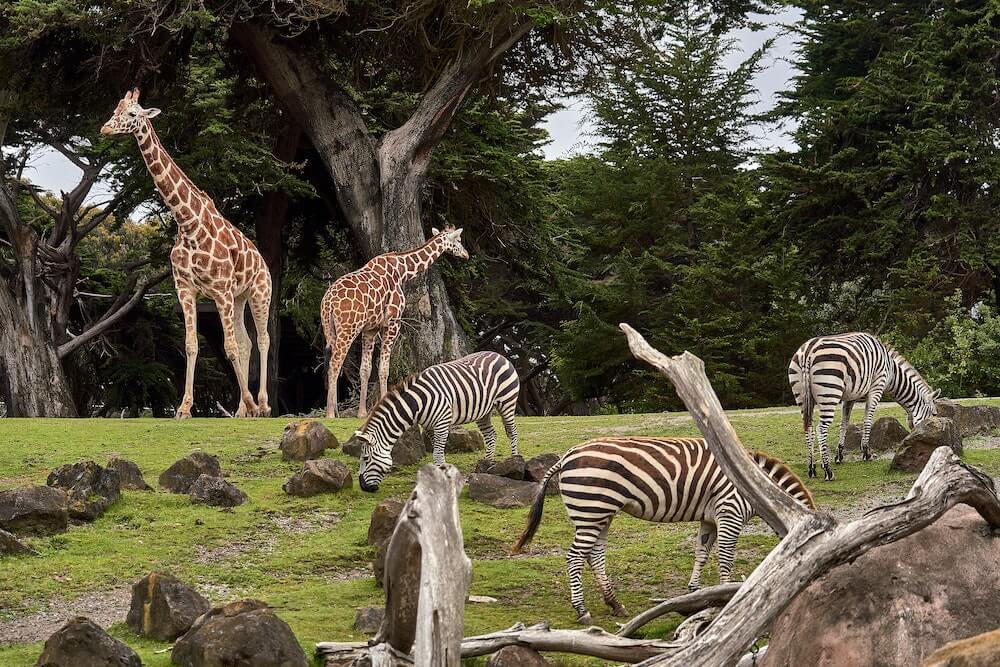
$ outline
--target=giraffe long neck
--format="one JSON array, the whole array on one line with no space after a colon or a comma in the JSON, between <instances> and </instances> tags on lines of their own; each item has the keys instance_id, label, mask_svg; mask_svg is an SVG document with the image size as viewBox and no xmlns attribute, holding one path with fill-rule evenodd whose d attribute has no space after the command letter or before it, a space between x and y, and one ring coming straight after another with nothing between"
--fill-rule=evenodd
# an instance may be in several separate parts
<instances>
[{"instance_id":1,"label":"giraffe long neck","mask_svg":"<svg viewBox=\"0 0 1000 667\"><path fill-rule=\"evenodd\" d=\"M202 214L206 206L211 203L210 199L194 185L170 156L159 139L148 118L135 134L141 154L156 187L177 221L179 235L191 234L202 225Z\"/></svg>"},{"instance_id":2,"label":"giraffe long neck","mask_svg":"<svg viewBox=\"0 0 1000 667\"><path fill-rule=\"evenodd\" d=\"M400 254L401 278L405 280L412 278L427 270L444 251L444 245L440 236L436 236L418 248Z\"/></svg>"}]
</instances>

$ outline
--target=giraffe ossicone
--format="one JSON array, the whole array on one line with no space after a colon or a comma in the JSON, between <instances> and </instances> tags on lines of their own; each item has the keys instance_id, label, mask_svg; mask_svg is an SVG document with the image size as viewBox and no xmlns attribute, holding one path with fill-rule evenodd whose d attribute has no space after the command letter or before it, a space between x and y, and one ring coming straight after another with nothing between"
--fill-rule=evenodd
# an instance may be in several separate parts
<instances>
[{"instance_id":1,"label":"giraffe ossicone","mask_svg":"<svg viewBox=\"0 0 1000 667\"><path fill-rule=\"evenodd\" d=\"M198 352L196 300L201 294L215 301L223 327L226 354L233 365L238 381L241 399L235 416L270 416L267 388L267 363L269 347L268 321L272 287L271 276L262 257L252 242L219 213L212 199L186 176L165 150L150 121L161 112L157 108L145 109L139 105L139 92L137 88L127 92L119 102L112 116L101 129L101 135L131 134L135 136L142 156L156 187L177 222L178 232L170 257L175 285L185 321L186 374L184 395L176 414L177 419L190 417L193 400L193 378ZM252 345L245 323L245 312L248 304L255 324L260 362L259 390L256 400L249 390L249 364Z\"/></svg>"},{"instance_id":2,"label":"giraffe ossicone","mask_svg":"<svg viewBox=\"0 0 1000 667\"><path fill-rule=\"evenodd\" d=\"M380 395L386 395L391 351L400 331L401 319L405 305L404 286L406 282L427 270L444 252L463 259L470 257L461 240L462 228L457 229L449 225L442 231L432 229L432 238L419 247L403 252L392 252L375 257L359 269L340 277L328 288L321 303L321 321L329 357L326 416L337 417L337 381L349 348L358 334L362 335L360 377L359 418L367 415L367 391L376 336L381 332L381 346L378 372Z\"/></svg>"}]
</instances>

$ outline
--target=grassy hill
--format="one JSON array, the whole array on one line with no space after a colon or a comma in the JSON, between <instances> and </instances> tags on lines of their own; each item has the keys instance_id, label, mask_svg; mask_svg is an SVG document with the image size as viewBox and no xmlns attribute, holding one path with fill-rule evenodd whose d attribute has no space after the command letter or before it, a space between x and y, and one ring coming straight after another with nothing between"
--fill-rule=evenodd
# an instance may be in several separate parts
<instances>
[{"instance_id":1,"label":"grassy hill","mask_svg":"<svg viewBox=\"0 0 1000 667\"><path fill-rule=\"evenodd\" d=\"M391 474L375 496L356 489L304 499L288 497L279 487L300 465L282 462L277 448L286 420L5 420L0 420L0 490L30 483L43 484L49 471L60 464L88 458L104 464L113 452L137 462L151 485L169 464L197 448L218 455L229 479L249 495L249 502L230 511L191 504L186 497L160 492L129 492L94 524L72 526L65 534L27 540L42 557L5 558L0 569L0 664L12 667L34 664L42 643L3 644L74 614L123 618L131 583L151 570L167 571L192 584L216 604L250 596L267 602L292 628L309 656L316 641L362 639L352 628L356 607L382 604L383 594L370 575L371 548L365 542L371 510L382 497L409 495L418 465ZM475 564L471 594L494 596L500 602L467 606L466 635L506 628L516 622L548 621L555 626L572 627L576 616L569 604L563 556L573 534L558 496L547 499L544 521L528 553L512 558L508 551L524 525L527 509L498 510L473 502L463 493L460 506L466 549ZM683 593L692 567L696 524L654 525L622 515L611 528L608 570L631 614L644 609L650 597ZM524 456L561 450L599 435L692 435L698 433L686 413L519 419ZM855 453L836 469L837 481L808 483L822 509L850 515L904 495L914 476L888 472L888 460L861 463ZM798 411L787 408L732 412L729 417L746 445L784 458L800 476L805 474L805 450ZM777 541L758 520L739 542L735 573L745 577ZM169 666L169 644L139 638L120 622L110 632L137 650L146 666ZM986 437L967 441L966 460L1000 476L1000 453ZM596 623L614 632L616 626L588 574L584 588ZM325 420L341 441L357 428L357 419ZM449 456L449 462L468 472L479 455ZM666 632L678 621L671 619L649 627L649 633ZM716 582L714 556L702 581ZM330 455L345 460L356 474L357 461L336 451ZM900 409L889 405L879 412L903 418ZM506 438L501 434L497 455L508 454ZM558 664L586 664L583 659L566 657Z\"/></svg>"}]
</instances>

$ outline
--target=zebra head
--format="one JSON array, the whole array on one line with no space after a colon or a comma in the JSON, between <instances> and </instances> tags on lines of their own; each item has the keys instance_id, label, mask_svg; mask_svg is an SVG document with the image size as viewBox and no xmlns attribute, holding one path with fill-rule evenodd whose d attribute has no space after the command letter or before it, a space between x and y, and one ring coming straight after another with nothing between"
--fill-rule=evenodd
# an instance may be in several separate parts
<instances>
[{"instance_id":1,"label":"zebra head","mask_svg":"<svg viewBox=\"0 0 1000 667\"><path fill-rule=\"evenodd\" d=\"M917 402L911 410L907 410L907 417L908 425L910 430L927 419L937 414L937 407L934 401L940 396L941 390L932 391L928 388L926 392L921 392Z\"/></svg>"},{"instance_id":2,"label":"zebra head","mask_svg":"<svg viewBox=\"0 0 1000 667\"><path fill-rule=\"evenodd\" d=\"M385 476L391 467L392 463L391 452L391 445L383 443L376 433L357 431L352 437L358 438L362 443L358 476L360 488L366 492L373 493L378 490Z\"/></svg>"}]
</instances>

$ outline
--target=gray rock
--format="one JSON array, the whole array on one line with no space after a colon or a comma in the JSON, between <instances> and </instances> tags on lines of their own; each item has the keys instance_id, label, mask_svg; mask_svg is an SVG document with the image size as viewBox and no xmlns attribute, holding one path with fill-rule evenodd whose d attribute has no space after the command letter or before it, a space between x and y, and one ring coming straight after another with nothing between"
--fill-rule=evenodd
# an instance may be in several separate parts
<instances>
[{"instance_id":1,"label":"gray rock","mask_svg":"<svg viewBox=\"0 0 1000 667\"><path fill-rule=\"evenodd\" d=\"M903 441L891 464L891 470L910 472L917 472L921 471L935 449L941 446L948 446L958 455L962 454L962 443L957 429L951 419L936 416L927 419L915 428Z\"/></svg>"},{"instance_id":2,"label":"gray rock","mask_svg":"<svg viewBox=\"0 0 1000 667\"><path fill-rule=\"evenodd\" d=\"M347 466L341 462L331 459L307 460L302 469L291 477L282 487L285 492L293 496L307 497L323 493L333 493L345 488L351 487L353 482L351 473Z\"/></svg>"},{"instance_id":3,"label":"gray rock","mask_svg":"<svg viewBox=\"0 0 1000 667\"><path fill-rule=\"evenodd\" d=\"M352 435L348 440L344 442L341 448L344 453L355 458L359 458L361 454L363 444L364 444L363 440L356 435Z\"/></svg>"},{"instance_id":4,"label":"gray rock","mask_svg":"<svg viewBox=\"0 0 1000 667\"><path fill-rule=\"evenodd\" d=\"M399 499L387 498L378 503L372 513L368 534L368 545L379 545L391 537L405 503Z\"/></svg>"},{"instance_id":5,"label":"gray rock","mask_svg":"<svg viewBox=\"0 0 1000 667\"><path fill-rule=\"evenodd\" d=\"M378 632L384 617L384 608L380 607L366 607L357 610L354 625L354 629L364 634L373 635Z\"/></svg>"},{"instance_id":6,"label":"gray rock","mask_svg":"<svg viewBox=\"0 0 1000 667\"><path fill-rule=\"evenodd\" d=\"M454 427L449 432L445 447L445 454L458 453L464 453L485 450L485 441L481 432L477 429L469 429L461 427ZM433 453L433 432L428 429L423 432L426 453Z\"/></svg>"},{"instance_id":7,"label":"gray rock","mask_svg":"<svg viewBox=\"0 0 1000 667\"><path fill-rule=\"evenodd\" d=\"M527 481L541 482L550 468L560 460L561 455L556 453L544 453L530 459L525 463L525 472L524 479ZM557 473L551 476L546 486L546 495L557 495L559 492L559 474Z\"/></svg>"},{"instance_id":8,"label":"gray rock","mask_svg":"<svg viewBox=\"0 0 1000 667\"><path fill-rule=\"evenodd\" d=\"M151 573L135 583L132 588L131 603L126 622L135 633L162 641L171 641L187 632L198 617L211 609L211 605L207 599L169 574Z\"/></svg>"},{"instance_id":9,"label":"gray rock","mask_svg":"<svg viewBox=\"0 0 1000 667\"><path fill-rule=\"evenodd\" d=\"M856 424L849 424L845 436L845 451L860 451L862 431L860 427Z\"/></svg>"},{"instance_id":10,"label":"gray rock","mask_svg":"<svg viewBox=\"0 0 1000 667\"><path fill-rule=\"evenodd\" d=\"M487 667L545 667L549 664L542 655L530 648L521 646L506 646L492 655L487 663Z\"/></svg>"},{"instance_id":11,"label":"gray rock","mask_svg":"<svg viewBox=\"0 0 1000 667\"><path fill-rule=\"evenodd\" d=\"M285 427L280 447L282 454L282 460L291 460L302 461L321 458L325 450L338 447L339 443L333 433L323 424L313 419L303 419L289 424Z\"/></svg>"},{"instance_id":12,"label":"gray rock","mask_svg":"<svg viewBox=\"0 0 1000 667\"><path fill-rule=\"evenodd\" d=\"M190 630L175 642L171 655L171 662L185 667L308 667L309 663L300 645L288 625L274 614L264 603L256 600L243 600L221 607L217 607L197 618Z\"/></svg>"},{"instance_id":13,"label":"gray rock","mask_svg":"<svg viewBox=\"0 0 1000 667\"><path fill-rule=\"evenodd\" d=\"M92 461L61 465L49 474L47 481L48 486L66 491L70 518L85 521L92 521L104 513L108 507L120 498L121 486L117 471L109 468L104 468Z\"/></svg>"},{"instance_id":14,"label":"gray rock","mask_svg":"<svg viewBox=\"0 0 1000 667\"><path fill-rule=\"evenodd\" d=\"M375 556L372 562L373 575L377 586L382 587L384 582L385 563L389 540L387 539L378 545Z\"/></svg>"},{"instance_id":15,"label":"gray rock","mask_svg":"<svg viewBox=\"0 0 1000 667\"><path fill-rule=\"evenodd\" d=\"M469 476L467 483L470 497L474 500L497 508L506 509L530 505L533 501L539 487L537 483L511 479L490 474L474 473Z\"/></svg>"},{"instance_id":16,"label":"gray rock","mask_svg":"<svg viewBox=\"0 0 1000 667\"><path fill-rule=\"evenodd\" d=\"M948 399L938 399L935 403L939 417L949 418L954 422L961 438L989 433L1000 427L1000 407L983 405L976 405L970 406L959 404Z\"/></svg>"},{"instance_id":17,"label":"gray rock","mask_svg":"<svg viewBox=\"0 0 1000 667\"><path fill-rule=\"evenodd\" d=\"M37 552L20 541L12 534L4 530L0 529L0 556L7 555L38 555Z\"/></svg>"},{"instance_id":18,"label":"gray rock","mask_svg":"<svg viewBox=\"0 0 1000 667\"><path fill-rule=\"evenodd\" d=\"M68 622L50 637L45 643L43 651L35 663L36 667L141 667L140 658L131 648L107 634L102 628L86 617L76 617Z\"/></svg>"},{"instance_id":19,"label":"gray rock","mask_svg":"<svg viewBox=\"0 0 1000 667\"><path fill-rule=\"evenodd\" d=\"M908 432L898 420L892 417L880 417L873 423L869 441L869 445L872 450L876 452L880 452L893 451L901 444L908 434Z\"/></svg>"},{"instance_id":20,"label":"gray rock","mask_svg":"<svg viewBox=\"0 0 1000 667\"><path fill-rule=\"evenodd\" d=\"M393 445L392 452L392 461L395 466L406 466L414 464L422 460L426 455L422 433L419 426L413 426L402 434L397 442Z\"/></svg>"},{"instance_id":21,"label":"gray rock","mask_svg":"<svg viewBox=\"0 0 1000 667\"><path fill-rule=\"evenodd\" d=\"M109 461L107 467L114 470L118 473L122 489L142 491L149 491L154 490L145 481L141 471L137 464L131 461L114 456Z\"/></svg>"},{"instance_id":22,"label":"gray rock","mask_svg":"<svg viewBox=\"0 0 1000 667\"><path fill-rule=\"evenodd\" d=\"M219 477L203 474L190 486L189 495L192 502L221 507L234 507L246 503L247 495L227 481Z\"/></svg>"},{"instance_id":23,"label":"gray rock","mask_svg":"<svg viewBox=\"0 0 1000 667\"><path fill-rule=\"evenodd\" d=\"M921 664L921 667L995 667L1000 664L1000 629L989 632L965 639L950 642L939 648Z\"/></svg>"},{"instance_id":24,"label":"gray rock","mask_svg":"<svg viewBox=\"0 0 1000 667\"><path fill-rule=\"evenodd\" d=\"M526 466L524 458L518 455L506 458L499 461L493 461L485 459L480 459L476 464L473 470L474 473L484 473L516 480L524 480Z\"/></svg>"},{"instance_id":25,"label":"gray rock","mask_svg":"<svg viewBox=\"0 0 1000 667\"><path fill-rule=\"evenodd\" d=\"M213 477L222 477L222 472L218 457L201 452L193 452L173 464L160 475L158 482L160 487L172 493L189 493L192 486L199 477L204 474Z\"/></svg>"},{"instance_id":26,"label":"gray rock","mask_svg":"<svg viewBox=\"0 0 1000 667\"><path fill-rule=\"evenodd\" d=\"M68 524L68 499L65 490L44 486L25 486L0 493L0 528L15 534L25 534L46 535L66 531Z\"/></svg>"}]
</instances>

